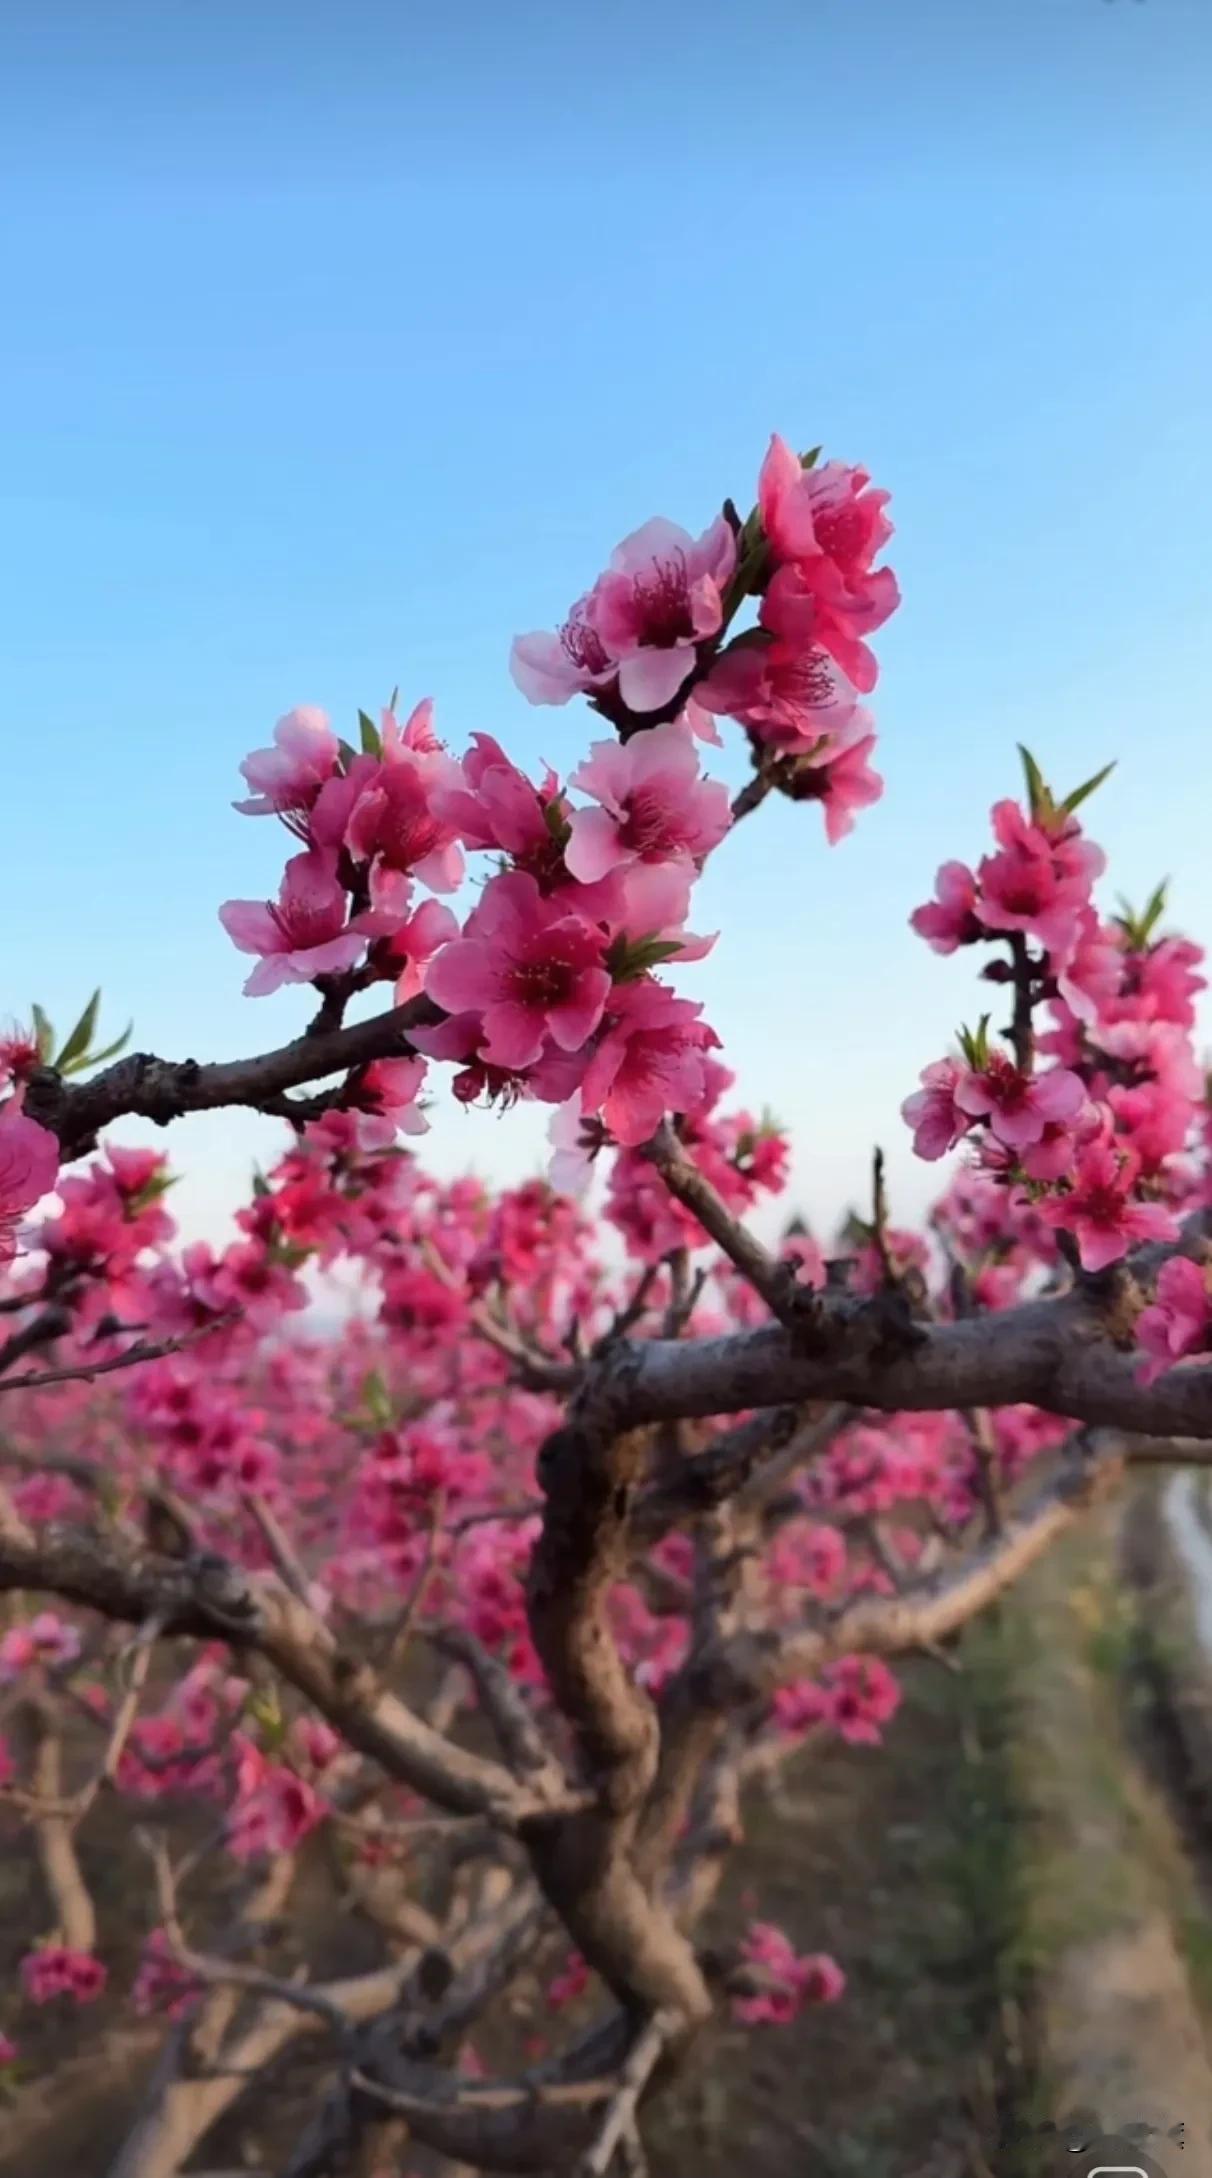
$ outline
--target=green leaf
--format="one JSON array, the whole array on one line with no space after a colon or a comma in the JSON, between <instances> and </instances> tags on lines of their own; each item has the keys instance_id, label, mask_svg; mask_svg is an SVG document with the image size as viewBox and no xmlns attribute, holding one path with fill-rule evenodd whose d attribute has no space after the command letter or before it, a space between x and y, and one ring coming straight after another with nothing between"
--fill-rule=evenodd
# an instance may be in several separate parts
<instances>
[{"instance_id":1,"label":"green leaf","mask_svg":"<svg viewBox=\"0 0 1212 2178\"><path fill-rule=\"evenodd\" d=\"M1033 817L1046 814L1052 809L1052 798L1042 774L1034 758L1024 745L1018 744L1019 752L1022 762L1030 809Z\"/></svg>"},{"instance_id":2,"label":"green leaf","mask_svg":"<svg viewBox=\"0 0 1212 2178\"><path fill-rule=\"evenodd\" d=\"M620 933L611 946L606 957L606 965L614 983L629 983L637 980L654 968L676 957L683 949L681 941L649 937L629 941L625 933Z\"/></svg>"},{"instance_id":3,"label":"green leaf","mask_svg":"<svg viewBox=\"0 0 1212 2178\"><path fill-rule=\"evenodd\" d=\"M807 471L812 469L816 464L822 450L821 445L817 446L801 454L799 458L802 470Z\"/></svg>"},{"instance_id":4,"label":"green leaf","mask_svg":"<svg viewBox=\"0 0 1212 2178\"><path fill-rule=\"evenodd\" d=\"M957 1038L962 1053L968 1065L975 1071L981 1071L988 1061L988 1027L991 1016L985 1013L980 1018L975 1034L965 1026L960 1027Z\"/></svg>"},{"instance_id":5,"label":"green leaf","mask_svg":"<svg viewBox=\"0 0 1212 2178\"><path fill-rule=\"evenodd\" d=\"M389 1428L395 1419L394 1412L384 1379L378 1371L374 1370L367 1375L361 1387L360 1404L367 1418L378 1428Z\"/></svg>"},{"instance_id":6,"label":"green leaf","mask_svg":"<svg viewBox=\"0 0 1212 2178\"><path fill-rule=\"evenodd\" d=\"M1116 762L1112 761L1092 777L1066 797L1060 806L1063 812L1071 815L1109 777L1116 767Z\"/></svg>"},{"instance_id":7,"label":"green leaf","mask_svg":"<svg viewBox=\"0 0 1212 2178\"><path fill-rule=\"evenodd\" d=\"M93 993L77 1023L65 1041L54 1064L60 1072L66 1071L88 1051L96 1026L102 991L98 987Z\"/></svg>"},{"instance_id":8,"label":"green leaf","mask_svg":"<svg viewBox=\"0 0 1212 2178\"><path fill-rule=\"evenodd\" d=\"M248 1712L260 1727L267 1749L272 1752L278 1752L286 1740L286 1722L276 1693L269 1690L256 1690L248 1702Z\"/></svg>"},{"instance_id":9,"label":"green leaf","mask_svg":"<svg viewBox=\"0 0 1212 2178\"><path fill-rule=\"evenodd\" d=\"M62 1067L63 1071L78 1072L84 1068L98 1065L117 1056L126 1048L133 1032L133 1020L117 1039L98 1051L89 1051L69 1067Z\"/></svg>"},{"instance_id":10,"label":"green leaf","mask_svg":"<svg viewBox=\"0 0 1212 2178\"><path fill-rule=\"evenodd\" d=\"M358 716L361 749L362 753L378 757L382 756L382 742L380 733L373 721L365 711L359 709Z\"/></svg>"},{"instance_id":11,"label":"green leaf","mask_svg":"<svg viewBox=\"0 0 1212 2178\"><path fill-rule=\"evenodd\" d=\"M349 742L342 738L338 740L339 754L346 772L356 759L357 752Z\"/></svg>"},{"instance_id":12,"label":"green leaf","mask_svg":"<svg viewBox=\"0 0 1212 2178\"><path fill-rule=\"evenodd\" d=\"M49 1019L40 1006L35 1002L32 1006L31 1011L34 1030L42 1063L49 1064L55 1044L55 1033Z\"/></svg>"},{"instance_id":13,"label":"green leaf","mask_svg":"<svg viewBox=\"0 0 1212 2178\"><path fill-rule=\"evenodd\" d=\"M1147 942L1166 909L1169 881L1168 877L1160 882L1149 899L1140 919L1140 925L1143 939Z\"/></svg>"},{"instance_id":14,"label":"green leaf","mask_svg":"<svg viewBox=\"0 0 1212 2178\"><path fill-rule=\"evenodd\" d=\"M388 711L394 716L396 712L399 696L399 689L398 684L393 689L387 707Z\"/></svg>"},{"instance_id":15,"label":"green leaf","mask_svg":"<svg viewBox=\"0 0 1212 2178\"><path fill-rule=\"evenodd\" d=\"M152 1175L144 1185L127 1199L127 1212L129 1216L134 1216L149 1208L179 1183L180 1176L162 1172Z\"/></svg>"},{"instance_id":16,"label":"green leaf","mask_svg":"<svg viewBox=\"0 0 1212 2178\"><path fill-rule=\"evenodd\" d=\"M1148 948L1152 935L1166 908L1169 882L1168 878L1161 881L1150 896L1143 910L1138 914L1123 896L1119 896L1116 922L1134 952L1143 952Z\"/></svg>"}]
</instances>

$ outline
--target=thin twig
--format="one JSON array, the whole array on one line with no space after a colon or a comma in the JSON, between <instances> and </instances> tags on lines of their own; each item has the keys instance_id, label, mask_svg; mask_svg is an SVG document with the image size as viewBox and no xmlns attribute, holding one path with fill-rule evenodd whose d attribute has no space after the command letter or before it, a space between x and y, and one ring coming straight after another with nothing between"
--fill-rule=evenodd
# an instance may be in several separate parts
<instances>
[{"instance_id":1,"label":"thin twig","mask_svg":"<svg viewBox=\"0 0 1212 2178\"><path fill-rule=\"evenodd\" d=\"M34 1389L53 1384L76 1381L87 1381L143 1363L168 1357L193 1345L236 1320L234 1314L229 1313L206 1324L158 1342L139 1341L124 1353L112 1359L0 1379L0 1393L21 1389Z\"/></svg>"},{"instance_id":2,"label":"thin twig","mask_svg":"<svg viewBox=\"0 0 1212 2178\"><path fill-rule=\"evenodd\" d=\"M620 2070L619 2081L595 2139L578 2164L576 2178L605 2178L616 2152L623 2140L633 2132L639 2100L659 2059L670 2030L669 2025L658 2012L643 2028Z\"/></svg>"}]
</instances>

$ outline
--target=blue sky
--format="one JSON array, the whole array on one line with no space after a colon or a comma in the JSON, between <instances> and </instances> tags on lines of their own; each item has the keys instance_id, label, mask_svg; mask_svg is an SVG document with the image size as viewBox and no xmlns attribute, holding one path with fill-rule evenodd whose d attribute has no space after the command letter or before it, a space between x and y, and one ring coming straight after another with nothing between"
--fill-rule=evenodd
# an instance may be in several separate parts
<instances>
[{"instance_id":1,"label":"blue sky","mask_svg":"<svg viewBox=\"0 0 1212 2178\"><path fill-rule=\"evenodd\" d=\"M715 0L537 4L138 0L11 2L0 25L4 463L0 475L0 736L4 806L0 1015L38 998L59 1019L103 981L110 1018L167 1055L229 1056L287 1039L305 1018L303 995L243 1001L241 964L214 919L218 901L273 886L282 840L230 811L239 760L294 702L322 703L341 726L388 694L430 695L456 749L477 728L568 769L591 732L587 712L528 709L506 677L510 635L555 621L625 532L656 511L702 527L726 492L747 505L769 430L866 464L893 493L904 609L882 635L878 713L887 798L831 853L813 809L767 809L719 853L697 897L695 924L724 932L714 958L681 980L706 1000L748 1103L770 1105L795 1128L799 1198L823 1222L863 1190L871 1142L889 1148L896 1211L920 1210L935 1177L907 1156L896 1107L979 997L965 962L939 962L905 928L942 857L980 852L988 802L1017 783L1014 742L1026 739L1062 788L1116 756L1121 767L1090 810L1120 887L1137 896L1172 870L1175 920L1211 935L1207 503L1212 482L1212 306L1206 269L1212 197L1212 7L1207 0L801 0L748 12ZM172 1146L192 1174L177 1199L189 1229L213 1231L281 1130L227 1115L193 1124ZM540 1117L472 1118L442 1102L431 1143L439 1167L515 1177L538 1161Z\"/></svg>"}]
</instances>

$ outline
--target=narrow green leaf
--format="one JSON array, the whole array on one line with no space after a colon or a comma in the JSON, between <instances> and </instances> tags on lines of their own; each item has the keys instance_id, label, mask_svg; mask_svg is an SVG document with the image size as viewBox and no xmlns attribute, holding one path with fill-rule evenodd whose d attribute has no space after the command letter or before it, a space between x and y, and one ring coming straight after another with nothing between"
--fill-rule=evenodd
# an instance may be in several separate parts
<instances>
[{"instance_id":1,"label":"narrow green leaf","mask_svg":"<svg viewBox=\"0 0 1212 2178\"><path fill-rule=\"evenodd\" d=\"M359 709L358 715L361 749L362 753L378 757L382 756L382 742L380 734L373 721L365 711Z\"/></svg>"},{"instance_id":2,"label":"narrow green leaf","mask_svg":"<svg viewBox=\"0 0 1212 2178\"><path fill-rule=\"evenodd\" d=\"M1169 882L1168 876L1160 882L1150 897L1141 917L1141 927L1143 939L1147 941L1166 910Z\"/></svg>"},{"instance_id":3,"label":"narrow green leaf","mask_svg":"<svg viewBox=\"0 0 1212 2178\"><path fill-rule=\"evenodd\" d=\"M59 1071L65 1071L88 1050L95 1030L102 992L98 986L93 993L74 1028L65 1041L55 1063Z\"/></svg>"},{"instance_id":4,"label":"narrow green leaf","mask_svg":"<svg viewBox=\"0 0 1212 2178\"><path fill-rule=\"evenodd\" d=\"M1071 814L1109 777L1117 766L1113 760L1091 778L1072 792L1060 805L1064 813Z\"/></svg>"},{"instance_id":5,"label":"narrow green leaf","mask_svg":"<svg viewBox=\"0 0 1212 2178\"><path fill-rule=\"evenodd\" d=\"M127 1047L133 1032L133 1020L118 1038L98 1051L89 1051L70 1065L60 1069L66 1072L79 1072L85 1068L94 1066L116 1057Z\"/></svg>"},{"instance_id":6,"label":"narrow green leaf","mask_svg":"<svg viewBox=\"0 0 1212 2178\"><path fill-rule=\"evenodd\" d=\"M819 445L800 455L801 470L808 471L814 467L823 449Z\"/></svg>"},{"instance_id":7,"label":"narrow green leaf","mask_svg":"<svg viewBox=\"0 0 1212 2178\"><path fill-rule=\"evenodd\" d=\"M1038 765L1024 745L1018 744L1023 767L1030 809L1034 816L1045 811L1051 806L1051 796Z\"/></svg>"},{"instance_id":8,"label":"narrow green leaf","mask_svg":"<svg viewBox=\"0 0 1212 2178\"><path fill-rule=\"evenodd\" d=\"M349 742L341 738L338 742L338 749L343 766L346 772L355 760L357 752Z\"/></svg>"},{"instance_id":9,"label":"narrow green leaf","mask_svg":"<svg viewBox=\"0 0 1212 2178\"><path fill-rule=\"evenodd\" d=\"M371 1371L365 1379L361 1388L360 1404L369 1420L379 1428L388 1428L394 1419L393 1407L385 1383L379 1371Z\"/></svg>"},{"instance_id":10,"label":"narrow green leaf","mask_svg":"<svg viewBox=\"0 0 1212 2178\"><path fill-rule=\"evenodd\" d=\"M40 1006L35 1002L31 1009L32 1020L41 1060L45 1064L49 1064L55 1045L55 1034L51 1022Z\"/></svg>"}]
</instances>

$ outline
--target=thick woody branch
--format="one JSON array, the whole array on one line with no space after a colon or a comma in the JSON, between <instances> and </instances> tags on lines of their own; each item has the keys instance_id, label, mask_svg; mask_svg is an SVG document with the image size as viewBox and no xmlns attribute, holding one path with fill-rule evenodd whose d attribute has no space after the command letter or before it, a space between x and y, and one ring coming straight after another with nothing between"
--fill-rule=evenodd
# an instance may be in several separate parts
<instances>
[{"instance_id":1,"label":"thick woody branch","mask_svg":"<svg viewBox=\"0 0 1212 2178\"><path fill-rule=\"evenodd\" d=\"M850 1408L835 1402L822 1412L814 1406L782 1406L760 1411L717 1437L700 1455L685 1460L644 1491L637 1501L630 1525L636 1544L649 1547L672 1528L704 1516L734 1497L756 1505L784 1482L789 1474L823 1450L850 1416Z\"/></svg>"},{"instance_id":2,"label":"thick woody branch","mask_svg":"<svg viewBox=\"0 0 1212 2178\"><path fill-rule=\"evenodd\" d=\"M540 1480L547 1499L543 1528L532 1559L529 1594L530 1629L557 1703L572 1727L595 1802L587 1811L535 1829L527 1840L538 1880L584 1955L630 2012L668 2011L686 2034L711 2013L711 1999L692 1949L664 1907L653 1899L631 1857L642 1806L656 1773L660 1737L655 1710L623 1664L608 1621L609 1592L627 1565L629 1504L648 1447L641 1433L613 1434L586 1401L574 1409L568 1425L548 1440L540 1460Z\"/></svg>"},{"instance_id":3,"label":"thick woody branch","mask_svg":"<svg viewBox=\"0 0 1212 2178\"><path fill-rule=\"evenodd\" d=\"M221 1559L202 1557L181 1562L136 1552L113 1535L53 1526L37 1535L14 1528L0 1534L0 1590L48 1591L122 1623L160 1622L165 1632L220 1640L261 1653L339 1730L350 1745L379 1763L388 1773L453 1813L486 1815L506 1829L516 1829L526 1818L559 1806L495 1762L464 1750L428 1725L380 1683L373 1670L342 1652L333 1634L278 1581L245 1573Z\"/></svg>"},{"instance_id":4,"label":"thick woody branch","mask_svg":"<svg viewBox=\"0 0 1212 2178\"><path fill-rule=\"evenodd\" d=\"M958 1564L944 1565L929 1579L909 1584L894 1596L859 1595L829 1618L797 1635L742 1635L729 1646L728 1666L749 1690L768 1689L790 1678L814 1674L842 1655L859 1653L889 1655L929 1649L950 1637L1015 1584L1101 1492L1113 1485L1132 1456L1131 1446L1112 1434L1091 1440L1079 1432L1063 1456L1060 1472L1005 1521L1001 1530Z\"/></svg>"},{"instance_id":5,"label":"thick woody branch","mask_svg":"<svg viewBox=\"0 0 1212 2178\"><path fill-rule=\"evenodd\" d=\"M1183 1366L1145 1386L1138 1378L1140 1355L1115 1346L1096 1300L1083 1291L964 1321L912 1327L889 1337L879 1302L861 1306L842 1297L818 1297L821 1318L810 1351L781 1325L706 1341L646 1341L597 1366L612 1373L601 1388L619 1428L810 1401L841 1401L886 1411L935 1411L1025 1403L1086 1423L1166 1437L1212 1438L1212 1364Z\"/></svg>"},{"instance_id":6,"label":"thick woody branch","mask_svg":"<svg viewBox=\"0 0 1212 2178\"><path fill-rule=\"evenodd\" d=\"M83 1084L67 1083L49 1067L31 1076L26 1095L26 1111L59 1136L65 1160L88 1150L102 1128L117 1118L136 1114L163 1126L188 1113L231 1106L280 1111L283 1093L384 1058L410 1055L409 1030L442 1017L430 1002L422 996L364 1022L299 1037L291 1043L254 1058L202 1065L191 1059L175 1062L144 1054L128 1055Z\"/></svg>"}]
</instances>

